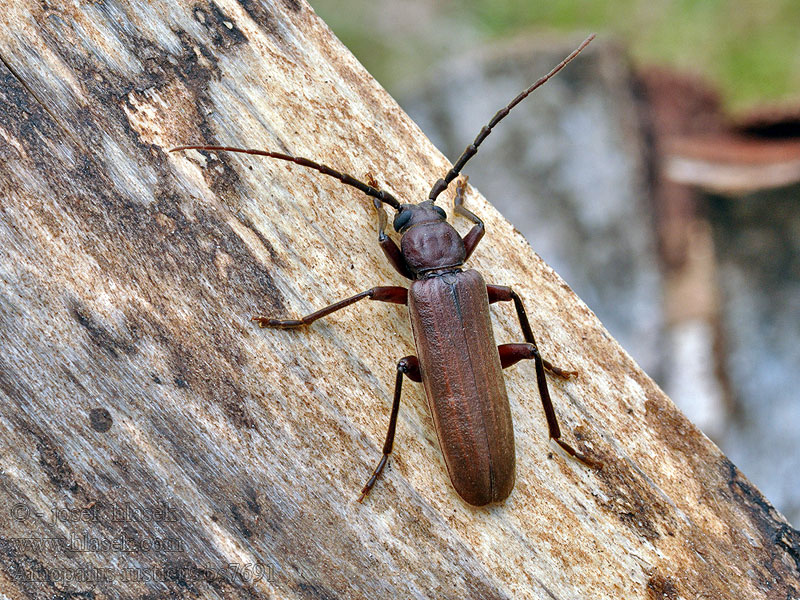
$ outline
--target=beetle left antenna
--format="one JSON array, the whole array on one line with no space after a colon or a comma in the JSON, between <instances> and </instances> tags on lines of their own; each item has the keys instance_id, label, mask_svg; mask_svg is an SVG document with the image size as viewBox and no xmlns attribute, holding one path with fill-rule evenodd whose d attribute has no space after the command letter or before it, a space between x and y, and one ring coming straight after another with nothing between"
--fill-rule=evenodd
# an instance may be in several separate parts
<instances>
[{"instance_id":1,"label":"beetle left antenna","mask_svg":"<svg viewBox=\"0 0 800 600\"><path fill-rule=\"evenodd\" d=\"M188 150L227 151L269 157L294 163L312 169L335 178L345 184L356 188L368 195L375 198L397 210L400 206L400 202L388 192L380 190L349 175L335 170L327 166L308 159L270 151L220 146L179 146L168 151L172 152Z\"/></svg>"},{"instance_id":2,"label":"beetle left antenna","mask_svg":"<svg viewBox=\"0 0 800 600\"><path fill-rule=\"evenodd\" d=\"M536 89L545 83L570 62L596 37L593 33L577 48L546 75L541 78L511 101L507 106L497 112L487 125L483 127L475 139L464 151L444 178L437 180L430 193L429 200L434 201L448 186L451 181L456 178L469 159L477 153L478 147L491 132L494 127L517 105Z\"/></svg>"}]
</instances>

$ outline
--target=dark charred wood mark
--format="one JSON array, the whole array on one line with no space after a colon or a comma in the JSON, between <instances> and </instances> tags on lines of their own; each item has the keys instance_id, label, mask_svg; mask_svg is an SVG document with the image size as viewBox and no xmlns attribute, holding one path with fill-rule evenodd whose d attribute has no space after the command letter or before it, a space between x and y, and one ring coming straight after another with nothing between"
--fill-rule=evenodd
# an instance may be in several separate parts
<instances>
[{"instance_id":1,"label":"dark charred wood mark","mask_svg":"<svg viewBox=\"0 0 800 600\"><path fill-rule=\"evenodd\" d=\"M233 504L230 507L231 516L238 529L245 538L249 539L253 537L253 533L250 527L249 521L252 519L248 516L246 518L242 513L238 505Z\"/></svg>"},{"instance_id":2,"label":"dark charred wood mark","mask_svg":"<svg viewBox=\"0 0 800 600\"><path fill-rule=\"evenodd\" d=\"M61 489L75 493L79 491L79 486L74 472L57 443L38 425L29 420L25 420L21 422L23 432L34 438L36 448L39 454L39 464L53 485Z\"/></svg>"},{"instance_id":3,"label":"dark charred wood mark","mask_svg":"<svg viewBox=\"0 0 800 600\"><path fill-rule=\"evenodd\" d=\"M236 212L236 218L255 235L270 255L271 260L280 266L285 266L285 263L280 255L278 254L273 246L260 230L258 230L252 220L244 214L240 212ZM269 291L277 293L277 290L273 288L273 289Z\"/></svg>"},{"instance_id":4,"label":"dark charred wood mark","mask_svg":"<svg viewBox=\"0 0 800 600\"><path fill-rule=\"evenodd\" d=\"M615 514L619 521L642 537L653 542L659 539L670 526L674 520L664 500L651 491L640 476L626 464L619 464L608 460L603 456L604 465L601 476L604 488L609 499L605 504L605 508Z\"/></svg>"},{"instance_id":5,"label":"dark charred wood mark","mask_svg":"<svg viewBox=\"0 0 800 600\"><path fill-rule=\"evenodd\" d=\"M680 596L676 584L671 578L658 574L654 574L649 579L647 583L647 590L649 598L653 600L675 600Z\"/></svg>"},{"instance_id":6,"label":"dark charred wood mark","mask_svg":"<svg viewBox=\"0 0 800 600\"><path fill-rule=\"evenodd\" d=\"M300 12L302 9L302 3L297 0L282 0L283 5L294 12Z\"/></svg>"},{"instance_id":7,"label":"dark charred wood mark","mask_svg":"<svg viewBox=\"0 0 800 600\"><path fill-rule=\"evenodd\" d=\"M103 433L108 432L113 424L113 419L109 411L104 408L95 408L90 410L89 414L90 424L93 430Z\"/></svg>"},{"instance_id":8,"label":"dark charred wood mark","mask_svg":"<svg viewBox=\"0 0 800 600\"><path fill-rule=\"evenodd\" d=\"M194 9L195 19L205 27L212 39L214 46L225 50L247 41L246 37L233 20L229 18L215 2L210 2L206 8L198 4Z\"/></svg>"},{"instance_id":9,"label":"dark charred wood mark","mask_svg":"<svg viewBox=\"0 0 800 600\"><path fill-rule=\"evenodd\" d=\"M334 591L327 588L321 583L305 579L305 575L301 573L301 580L297 582L297 589L301 597L310 600L336 600L340 597Z\"/></svg>"},{"instance_id":10,"label":"dark charred wood mark","mask_svg":"<svg viewBox=\"0 0 800 600\"><path fill-rule=\"evenodd\" d=\"M265 32L269 35L279 39L280 25L276 19L276 16L265 7L265 3L259 0L239 0L240 4L248 14L261 28Z\"/></svg>"},{"instance_id":11,"label":"dark charred wood mark","mask_svg":"<svg viewBox=\"0 0 800 600\"><path fill-rule=\"evenodd\" d=\"M781 554L785 555L794 566L797 573L800 573L800 532L789 525L779 514L759 490L750 483L729 460L724 459L720 467L727 472L728 486L733 495L733 499L746 511L756 529L762 535L764 547L772 559L779 559ZM781 577L780 573L773 572L774 577ZM767 568L772 570L771 565L767 564Z\"/></svg>"},{"instance_id":12,"label":"dark charred wood mark","mask_svg":"<svg viewBox=\"0 0 800 600\"><path fill-rule=\"evenodd\" d=\"M119 336L115 335L108 329L98 322L98 321L85 306L81 305L80 301L74 298L69 301L70 311L74 319L84 328L85 328L92 343L109 354L114 358L119 358L120 354L131 355L136 353L135 347L130 343Z\"/></svg>"}]
</instances>

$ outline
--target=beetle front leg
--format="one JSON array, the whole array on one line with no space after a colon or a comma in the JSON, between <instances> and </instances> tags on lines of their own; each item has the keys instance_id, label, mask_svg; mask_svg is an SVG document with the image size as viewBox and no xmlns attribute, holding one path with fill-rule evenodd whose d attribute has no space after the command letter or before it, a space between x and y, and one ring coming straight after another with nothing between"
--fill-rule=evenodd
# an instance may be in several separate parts
<instances>
[{"instance_id":1,"label":"beetle front leg","mask_svg":"<svg viewBox=\"0 0 800 600\"><path fill-rule=\"evenodd\" d=\"M384 287L375 287L335 303L299 319L276 319L264 316L253 317L251 320L258 323L261 328L271 327L285 329L295 328L307 325L316 320L348 306L364 298L372 300L407 305L408 289L397 286L386 286Z\"/></svg>"},{"instance_id":2,"label":"beetle front leg","mask_svg":"<svg viewBox=\"0 0 800 600\"><path fill-rule=\"evenodd\" d=\"M413 275L407 266L400 250L392 238L389 237L385 232L388 220L386 212L381 201L377 199L373 199L373 203L378 213L378 242L386 257L397 272L408 279L414 279ZM377 187L377 182L369 175L370 184Z\"/></svg>"},{"instance_id":3,"label":"beetle front leg","mask_svg":"<svg viewBox=\"0 0 800 600\"><path fill-rule=\"evenodd\" d=\"M413 381L420 382L421 378L418 359L414 356L407 356L399 361L397 367L397 372L394 396L390 419L389 427L384 445L382 458L368 481L362 490L357 502L362 502L374 486L388 459L389 455L392 451L399 409L403 377L404 375Z\"/></svg>"},{"instance_id":4,"label":"beetle front leg","mask_svg":"<svg viewBox=\"0 0 800 600\"><path fill-rule=\"evenodd\" d=\"M386 257L397 272L408 279L413 279L413 275L408 268L400 250L392 238L385 233L385 228L387 224L387 217L386 212L379 200L373 200L374 204L378 212L379 221L378 230L378 241Z\"/></svg>"},{"instance_id":5,"label":"beetle front leg","mask_svg":"<svg viewBox=\"0 0 800 600\"><path fill-rule=\"evenodd\" d=\"M454 202L454 213L463 216L476 224L463 238L466 254L465 261L468 259L484 235L485 229L482 220L473 213L464 207L464 199L466 192L466 187L469 177L465 176L458 180L456 188L456 194Z\"/></svg>"}]
</instances>

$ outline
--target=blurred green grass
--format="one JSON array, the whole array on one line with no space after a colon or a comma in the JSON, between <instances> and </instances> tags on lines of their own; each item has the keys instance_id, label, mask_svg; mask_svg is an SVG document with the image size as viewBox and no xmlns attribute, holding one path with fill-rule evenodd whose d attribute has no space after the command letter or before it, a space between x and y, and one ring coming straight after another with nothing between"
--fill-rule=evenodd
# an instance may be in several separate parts
<instances>
[{"instance_id":1,"label":"blurred green grass","mask_svg":"<svg viewBox=\"0 0 800 600\"><path fill-rule=\"evenodd\" d=\"M576 0L537 2L526 0L466 0L461 2L424 0L310 0L314 9L379 81L392 92L422 72L433 62L450 58L472 46L529 31L583 32L598 31L603 36L613 36L626 44L636 65L665 65L702 75L719 88L727 109L738 112L759 104L800 103L800 0Z\"/></svg>"}]
</instances>

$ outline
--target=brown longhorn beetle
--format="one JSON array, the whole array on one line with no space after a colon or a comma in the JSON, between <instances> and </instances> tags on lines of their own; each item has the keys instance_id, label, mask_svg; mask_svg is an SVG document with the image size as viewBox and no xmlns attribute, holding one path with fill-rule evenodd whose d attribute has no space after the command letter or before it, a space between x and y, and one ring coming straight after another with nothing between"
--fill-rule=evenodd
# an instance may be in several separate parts
<instances>
[{"instance_id":1,"label":"brown longhorn beetle","mask_svg":"<svg viewBox=\"0 0 800 600\"><path fill-rule=\"evenodd\" d=\"M524 359L534 359L539 394L545 411L550 437L568 454L592 468L602 466L563 441L546 382L546 371L565 379L578 373L559 369L540 356L521 298L509 287L487 284L478 271L462 267L484 235L484 223L464 206L466 178L458 181L453 211L475 224L463 239L447 221L445 212L434 202L462 170L494 127L518 104L575 58L595 38L593 34L552 70L499 110L462 154L444 178L434 184L427 200L416 204L402 204L387 191L379 190L372 177L369 184L308 159L274 152L215 146L184 146L172 149L240 152L289 161L333 177L371 196L379 217L378 241L389 262L403 276L412 281L408 289L397 286L375 287L296 320L253 317L261 327L299 328L363 299L407 305L418 355L404 357L398 362L392 409L382 457L357 500L362 501L374 486L392 450L404 377L423 384L441 449L453 485L460 496L471 505L481 506L507 499L515 483L515 449L512 419L502 370ZM525 342L496 345L490 320L489 303L513 301ZM402 235L400 247L386 234L387 216L382 204L387 204L395 210L393 229Z\"/></svg>"}]
</instances>

